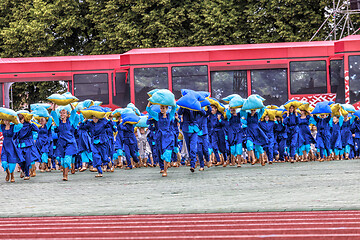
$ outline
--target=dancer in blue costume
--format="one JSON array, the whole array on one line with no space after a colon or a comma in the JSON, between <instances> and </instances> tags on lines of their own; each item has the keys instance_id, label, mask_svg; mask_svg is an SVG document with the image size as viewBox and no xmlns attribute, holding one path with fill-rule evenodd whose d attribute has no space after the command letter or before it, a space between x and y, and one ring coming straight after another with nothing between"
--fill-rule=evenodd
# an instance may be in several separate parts
<instances>
[{"instance_id":1,"label":"dancer in blue costume","mask_svg":"<svg viewBox=\"0 0 360 240\"><path fill-rule=\"evenodd\" d=\"M330 128L330 124L331 116L329 115L321 114L320 117L319 117L315 115L313 116L316 122L317 131L316 142L316 147L317 149L320 153L320 157L321 157L320 161L324 161L324 158L329 157L330 157L330 148L331 150L330 143L330 139L331 135Z\"/></svg>"},{"instance_id":2,"label":"dancer in blue costume","mask_svg":"<svg viewBox=\"0 0 360 240\"><path fill-rule=\"evenodd\" d=\"M18 144L20 152L22 156L25 160L19 164L21 168L25 175L24 180L29 180L30 178L30 169L32 162L39 158L36 154L35 149L35 143L33 137L33 132L38 132L39 130L37 126L33 123L30 123L30 121L26 121L24 115L20 113L18 116L20 121L23 125L21 129L17 132L16 133L14 137L16 143Z\"/></svg>"},{"instance_id":3,"label":"dancer in blue costume","mask_svg":"<svg viewBox=\"0 0 360 240\"><path fill-rule=\"evenodd\" d=\"M259 122L259 126L263 131L269 140L267 144L263 146L266 153L268 159L268 163L271 164L273 163L274 156L273 158L275 140L274 133L274 121L269 119L271 118L267 115L264 118L264 120Z\"/></svg>"},{"instance_id":4,"label":"dancer in blue costume","mask_svg":"<svg viewBox=\"0 0 360 240\"><path fill-rule=\"evenodd\" d=\"M117 159L116 167L123 168L122 157L124 155L123 150L123 133L121 127L121 116L119 116L116 123L115 122L117 133L115 138L114 149L115 147L114 159Z\"/></svg>"},{"instance_id":5,"label":"dancer in blue costume","mask_svg":"<svg viewBox=\"0 0 360 240\"><path fill-rule=\"evenodd\" d=\"M333 116L332 121L330 121L331 130L330 143L330 147L335 156L335 160L339 160L342 147L341 132L341 128L343 124L344 117L340 115L340 117L337 116ZM327 159L330 160L330 158Z\"/></svg>"},{"instance_id":6,"label":"dancer in blue costume","mask_svg":"<svg viewBox=\"0 0 360 240\"><path fill-rule=\"evenodd\" d=\"M229 123L228 134L228 138L230 147L230 151L233 159L237 161L237 167L241 167L241 163L243 162L242 155L243 151L243 147L242 144L244 139L243 138L244 132L243 128L245 127L245 123L243 126L244 119L242 122L242 119L240 115L235 108L231 108L229 111L229 108L226 112L227 119Z\"/></svg>"},{"instance_id":7,"label":"dancer in blue costume","mask_svg":"<svg viewBox=\"0 0 360 240\"><path fill-rule=\"evenodd\" d=\"M153 161L153 166L150 167L154 167L158 165L159 165L159 160L158 153L157 149L155 135L156 137L157 127L157 121L150 117L149 117L147 121L147 125L149 125L148 130L150 131L148 135L147 134L147 139L151 149Z\"/></svg>"},{"instance_id":8,"label":"dancer in blue costume","mask_svg":"<svg viewBox=\"0 0 360 240\"><path fill-rule=\"evenodd\" d=\"M180 121L177 113L175 113L175 116L173 122L172 120L170 126L172 133L173 131L174 139L174 143L172 155L172 167L178 167L180 166L179 147L177 139L178 139L179 133L179 129Z\"/></svg>"},{"instance_id":9,"label":"dancer in blue costume","mask_svg":"<svg viewBox=\"0 0 360 240\"><path fill-rule=\"evenodd\" d=\"M311 123L314 123L314 119L310 116L308 112L304 110L301 110L301 114L299 118L299 125L300 135L302 139L302 142L300 146L299 153L302 159L302 161L308 161L309 155L313 158L314 158L314 153L311 153L311 144L315 144L316 142L313 136L312 135L309 127Z\"/></svg>"},{"instance_id":10,"label":"dancer in blue costume","mask_svg":"<svg viewBox=\"0 0 360 240\"><path fill-rule=\"evenodd\" d=\"M211 113L208 118L211 127L209 134L212 150L214 154L216 159L216 163L215 166L217 166L221 165L226 166L226 160L227 158L226 153L225 132L224 133L225 120L223 114L219 112L216 106L215 105L211 105Z\"/></svg>"},{"instance_id":11,"label":"dancer in blue costume","mask_svg":"<svg viewBox=\"0 0 360 240\"><path fill-rule=\"evenodd\" d=\"M113 156L115 152L115 139L114 135L117 131L116 125L112 119L112 115L110 114L105 118L109 121L110 127L109 126L106 130L106 132L108 136L109 141L107 142L108 148L108 156L109 160L107 166L106 164L107 172L114 172L114 169Z\"/></svg>"},{"instance_id":12,"label":"dancer in blue costume","mask_svg":"<svg viewBox=\"0 0 360 240\"><path fill-rule=\"evenodd\" d=\"M158 122L158 129L155 138L157 143L158 149L158 154L160 158L161 163L163 160L164 169L161 169L162 176L165 177L167 176L167 170L169 165L171 161L171 157L173 149L174 143L173 144L174 139L173 134L170 127L171 121L173 121L175 117L176 107L172 107L170 112L167 114L168 107L163 105L160 106L160 113L155 112L151 108L151 103L149 102L147 106L146 110L152 118Z\"/></svg>"},{"instance_id":13,"label":"dancer in blue costume","mask_svg":"<svg viewBox=\"0 0 360 240\"><path fill-rule=\"evenodd\" d=\"M343 123L341 127L341 137L342 145L343 149L342 150L341 155L344 155L344 157L347 161L349 158L351 149L354 147L354 140L351 131L351 127L355 117L349 114L347 115L345 115L344 118Z\"/></svg>"},{"instance_id":14,"label":"dancer in blue costume","mask_svg":"<svg viewBox=\"0 0 360 240\"><path fill-rule=\"evenodd\" d=\"M121 129L123 133L123 145L127 163L127 167L124 169L129 170L133 168L131 161L131 157L133 159L133 163L134 161L138 167L139 165L139 161L138 157L139 155L138 150L138 146L136 137L134 133L134 125L127 123L122 123L121 125Z\"/></svg>"},{"instance_id":15,"label":"dancer in blue costume","mask_svg":"<svg viewBox=\"0 0 360 240\"><path fill-rule=\"evenodd\" d=\"M206 113L203 111L195 111L187 109L181 107L178 112L178 116L182 116L183 123L182 121L182 129L184 136L186 144L190 159L190 171L194 173L197 160L196 158L198 137L199 128L197 120L200 116L204 115Z\"/></svg>"},{"instance_id":16,"label":"dancer in blue costume","mask_svg":"<svg viewBox=\"0 0 360 240\"><path fill-rule=\"evenodd\" d=\"M269 143L269 139L261 129L259 126L259 120L262 115L264 111L264 109L260 109L258 114L257 110L251 110L250 114L244 111L241 111L241 115L246 117L246 126L247 124L246 133L246 145L248 153L249 159L253 166L256 162L256 160L254 150L256 150L259 154L260 158L260 162L262 166L265 166L265 160L263 156L264 151L262 146L264 146Z\"/></svg>"},{"instance_id":17,"label":"dancer in blue costume","mask_svg":"<svg viewBox=\"0 0 360 240\"><path fill-rule=\"evenodd\" d=\"M52 126L52 118L50 117L47 119L43 117L41 117L39 122L40 122L38 137L35 144L40 154L41 158L41 172L50 171L50 169L48 169L48 162L51 144L52 132L51 128Z\"/></svg>"},{"instance_id":18,"label":"dancer in blue costume","mask_svg":"<svg viewBox=\"0 0 360 240\"><path fill-rule=\"evenodd\" d=\"M299 119L298 114L295 109L295 108L292 104L286 114L285 113L283 117L284 119L284 123L287 127L287 137L288 135L287 141L287 145L289 149L289 161L294 164L294 160L296 151L299 147Z\"/></svg>"},{"instance_id":19,"label":"dancer in blue costume","mask_svg":"<svg viewBox=\"0 0 360 240\"><path fill-rule=\"evenodd\" d=\"M105 143L110 140L107 132L110 128L110 131L116 131L114 126L110 121L105 118L98 118L93 116L91 120L86 119L85 121L87 126L90 130L90 134L92 138L93 148L93 153L92 157L93 161L93 167L97 169L98 173L95 177L103 177L102 165L106 166L109 162L109 146Z\"/></svg>"},{"instance_id":20,"label":"dancer in blue costume","mask_svg":"<svg viewBox=\"0 0 360 240\"><path fill-rule=\"evenodd\" d=\"M17 132L22 128L22 124L13 124L8 120L2 120L1 122L0 131L2 132L3 136L3 145L1 151L1 160L2 166L7 175L6 176L5 180L8 181L15 182L14 173L15 168L17 163L20 165L23 162L25 162L25 160L20 152L13 139L14 136L16 132Z\"/></svg>"},{"instance_id":21,"label":"dancer in blue costume","mask_svg":"<svg viewBox=\"0 0 360 240\"><path fill-rule=\"evenodd\" d=\"M284 125L282 116L276 116L276 120L274 126L274 140L275 138L274 151L275 153L278 157L276 159L282 162L285 161L285 151L287 139L287 130L286 125Z\"/></svg>"},{"instance_id":22,"label":"dancer in blue costume","mask_svg":"<svg viewBox=\"0 0 360 240\"><path fill-rule=\"evenodd\" d=\"M58 140L56 150L56 154L60 157L61 165L63 168L63 181L68 181L68 172L71 166L72 168L72 173L75 173L75 168L74 164L73 157L78 151L76 140L74 134L79 122L79 117L76 112L72 104L71 107L67 106L63 107L63 106L59 107L60 118L55 111L55 104L52 104L52 110L51 115L54 121L57 126L56 130L58 134Z\"/></svg>"},{"instance_id":23,"label":"dancer in blue costume","mask_svg":"<svg viewBox=\"0 0 360 240\"><path fill-rule=\"evenodd\" d=\"M78 151L80 155L82 163L82 168L78 171L82 172L86 170L88 166L93 160L93 154L94 150L93 147L93 143L90 135L91 129L91 125L83 121L83 115L80 115L80 119L82 120L79 125L77 131L78 135L78 139L77 143L78 147Z\"/></svg>"},{"instance_id":24,"label":"dancer in blue costume","mask_svg":"<svg viewBox=\"0 0 360 240\"><path fill-rule=\"evenodd\" d=\"M209 145L210 145L208 132L208 117L211 113L211 108L208 106L206 110L206 114L202 115L199 116L197 120L198 120L199 131L198 134L198 140L197 153L199 160L200 164L200 168L199 171L204 171L205 162L204 161L204 157L206 162L208 169L211 165L209 153Z\"/></svg>"},{"instance_id":25,"label":"dancer in blue costume","mask_svg":"<svg viewBox=\"0 0 360 240\"><path fill-rule=\"evenodd\" d=\"M359 151L360 153L360 119L357 117L356 116L352 124L351 125L351 130L353 138L355 149L355 156L360 156Z\"/></svg>"}]
</instances>

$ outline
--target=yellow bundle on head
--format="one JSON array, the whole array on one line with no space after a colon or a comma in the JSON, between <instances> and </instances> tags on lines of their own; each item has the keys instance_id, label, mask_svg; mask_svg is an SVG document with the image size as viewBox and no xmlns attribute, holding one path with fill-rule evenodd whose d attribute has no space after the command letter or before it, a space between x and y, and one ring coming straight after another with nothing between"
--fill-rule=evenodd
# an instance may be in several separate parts
<instances>
[{"instance_id":1,"label":"yellow bundle on head","mask_svg":"<svg viewBox=\"0 0 360 240\"><path fill-rule=\"evenodd\" d=\"M47 98L50 102L51 101L56 104L60 106L64 106L78 101L79 99L74 96L69 92L67 92L63 94L53 94Z\"/></svg>"},{"instance_id":2,"label":"yellow bundle on head","mask_svg":"<svg viewBox=\"0 0 360 240\"><path fill-rule=\"evenodd\" d=\"M24 121L29 122L30 122L33 117L33 114L32 114L25 110L21 110L17 112L17 114L21 114L24 118Z\"/></svg>"},{"instance_id":3,"label":"yellow bundle on head","mask_svg":"<svg viewBox=\"0 0 360 240\"><path fill-rule=\"evenodd\" d=\"M217 99L209 97L206 98L209 100L210 104L216 107L218 111L224 114L225 110L225 106L218 101Z\"/></svg>"},{"instance_id":4,"label":"yellow bundle on head","mask_svg":"<svg viewBox=\"0 0 360 240\"><path fill-rule=\"evenodd\" d=\"M18 124L18 122L17 113L11 109L6 108L2 108L1 106L0 111L0 119L7 120L8 120L14 123L14 124Z\"/></svg>"},{"instance_id":5,"label":"yellow bundle on head","mask_svg":"<svg viewBox=\"0 0 360 240\"><path fill-rule=\"evenodd\" d=\"M104 118L106 114L106 112L104 112L102 107L98 106L92 106L88 108L80 111L86 119L90 119L94 117L98 118L99 119Z\"/></svg>"},{"instance_id":6,"label":"yellow bundle on head","mask_svg":"<svg viewBox=\"0 0 360 240\"><path fill-rule=\"evenodd\" d=\"M308 113L310 105L309 103L304 103L306 102L302 103L303 104L299 106L298 109L300 110L307 111Z\"/></svg>"},{"instance_id":7,"label":"yellow bundle on head","mask_svg":"<svg viewBox=\"0 0 360 240\"><path fill-rule=\"evenodd\" d=\"M276 120L275 119L276 114L278 111L271 109L265 109L265 110L260 120L263 121L265 121L265 117L268 116L269 116L269 120L272 121Z\"/></svg>"},{"instance_id":8,"label":"yellow bundle on head","mask_svg":"<svg viewBox=\"0 0 360 240\"><path fill-rule=\"evenodd\" d=\"M300 106L304 104L302 103L297 100L291 100L289 101L285 104L284 105L285 109L288 110L289 110L289 109L292 105L295 109L300 107Z\"/></svg>"},{"instance_id":9,"label":"yellow bundle on head","mask_svg":"<svg viewBox=\"0 0 360 240\"><path fill-rule=\"evenodd\" d=\"M349 113L345 110L343 108L341 105L342 104L333 104L332 106L331 104L332 115L335 116L341 116L339 115L345 116Z\"/></svg>"}]
</instances>

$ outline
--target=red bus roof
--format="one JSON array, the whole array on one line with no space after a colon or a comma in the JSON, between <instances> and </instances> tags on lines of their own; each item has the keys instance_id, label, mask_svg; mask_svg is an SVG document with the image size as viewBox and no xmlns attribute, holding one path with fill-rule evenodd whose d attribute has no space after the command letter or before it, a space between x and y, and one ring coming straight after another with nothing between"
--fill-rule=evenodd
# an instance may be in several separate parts
<instances>
[{"instance_id":1,"label":"red bus roof","mask_svg":"<svg viewBox=\"0 0 360 240\"><path fill-rule=\"evenodd\" d=\"M326 57L334 55L335 53L334 49L335 45L339 45L336 52L350 51L357 47L358 52L360 49L360 35L355 35L353 36L349 36L339 41L296 42L251 44L233 45L208 46L188 47L153 48L141 49L133 49L121 55L121 65L140 65L157 64L207 62L226 61L267 59L300 58ZM348 46L347 48L343 46Z\"/></svg>"}]
</instances>

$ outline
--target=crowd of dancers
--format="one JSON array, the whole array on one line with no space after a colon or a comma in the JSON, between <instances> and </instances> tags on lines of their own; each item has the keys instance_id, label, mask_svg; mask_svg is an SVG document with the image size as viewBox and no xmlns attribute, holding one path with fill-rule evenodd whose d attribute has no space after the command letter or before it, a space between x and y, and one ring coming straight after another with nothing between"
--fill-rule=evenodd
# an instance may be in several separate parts
<instances>
[{"instance_id":1,"label":"crowd of dancers","mask_svg":"<svg viewBox=\"0 0 360 240\"><path fill-rule=\"evenodd\" d=\"M244 164L271 164L278 162L293 162L348 160L359 156L360 136L360 113L348 104L343 105L330 102L318 103L314 110L308 103L292 100L279 107L263 105L264 99L257 95L252 95L246 100L235 94L223 99L229 105L223 105L219 100L209 97L209 93L183 90L183 96L176 103L172 93L167 90L155 90L149 93L150 98L145 112L141 113L135 105L130 103L127 107L114 110L101 107L90 100L82 102L66 101L58 107L59 101L53 100L53 104L35 104L30 112L22 110L11 115L10 109L1 108L0 113L3 144L1 155L2 166L6 174L6 181L15 182L14 172L18 169L21 178L28 180L36 175L37 165L41 172L62 171L62 179L67 182L69 171L73 174L89 170L97 173L94 177L102 177L104 172L114 172L115 168L130 170L134 168L147 167L159 167L163 177L167 176L169 167L187 166L193 173L198 166L199 171L204 171L205 167L220 166L235 166L240 167Z\"/></svg>"}]
</instances>

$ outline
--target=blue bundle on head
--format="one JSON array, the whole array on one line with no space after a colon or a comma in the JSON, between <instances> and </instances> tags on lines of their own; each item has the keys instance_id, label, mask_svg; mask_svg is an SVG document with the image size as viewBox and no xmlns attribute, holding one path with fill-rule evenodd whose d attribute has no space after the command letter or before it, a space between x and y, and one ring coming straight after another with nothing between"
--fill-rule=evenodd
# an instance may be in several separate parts
<instances>
[{"instance_id":1,"label":"blue bundle on head","mask_svg":"<svg viewBox=\"0 0 360 240\"><path fill-rule=\"evenodd\" d=\"M211 104L209 100L207 99L203 100L205 101L200 102L202 108L203 107L210 106Z\"/></svg>"},{"instance_id":2,"label":"blue bundle on head","mask_svg":"<svg viewBox=\"0 0 360 240\"><path fill-rule=\"evenodd\" d=\"M39 108L35 108L37 109L33 111L32 114L38 116L38 117L42 117L46 118L50 117L49 113L48 113L47 109L46 109L43 107L37 107Z\"/></svg>"},{"instance_id":3,"label":"blue bundle on head","mask_svg":"<svg viewBox=\"0 0 360 240\"><path fill-rule=\"evenodd\" d=\"M245 101L243 105L242 110L254 110L263 108L266 106L264 106L262 98L261 99L259 95L250 95Z\"/></svg>"},{"instance_id":4,"label":"blue bundle on head","mask_svg":"<svg viewBox=\"0 0 360 240\"><path fill-rule=\"evenodd\" d=\"M223 101L229 104L231 100L235 97L242 97L240 95L236 94L232 94L222 99Z\"/></svg>"},{"instance_id":5,"label":"blue bundle on head","mask_svg":"<svg viewBox=\"0 0 360 240\"><path fill-rule=\"evenodd\" d=\"M147 115L143 115L145 116L140 116L140 120L139 121L136 125L136 127L141 127L146 128L150 127L145 123L147 123L148 117Z\"/></svg>"},{"instance_id":6,"label":"blue bundle on head","mask_svg":"<svg viewBox=\"0 0 360 240\"><path fill-rule=\"evenodd\" d=\"M157 105L172 106L176 106L175 98L174 94L170 91L166 89L161 89L157 91L147 100L153 104Z\"/></svg>"},{"instance_id":7,"label":"blue bundle on head","mask_svg":"<svg viewBox=\"0 0 360 240\"><path fill-rule=\"evenodd\" d=\"M243 106L245 101L242 97L238 96L234 96L230 101L229 103L229 107L232 108L239 108Z\"/></svg>"},{"instance_id":8,"label":"blue bundle on head","mask_svg":"<svg viewBox=\"0 0 360 240\"><path fill-rule=\"evenodd\" d=\"M356 110L354 113L354 116L358 117L360 120L360 110Z\"/></svg>"},{"instance_id":9,"label":"blue bundle on head","mask_svg":"<svg viewBox=\"0 0 360 240\"><path fill-rule=\"evenodd\" d=\"M132 111L134 111L136 115L140 116L141 114L139 110L133 103L129 103L127 106L127 108L130 108L134 110Z\"/></svg>"},{"instance_id":10,"label":"blue bundle on head","mask_svg":"<svg viewBox=\"0 0 360 240\"><path fill-rule=\"evenodd\" d=\"M332 112L331 108L328 103L329 102L321 102L317 103L313 111L312 110L312 114L331 114Z\"/></svg>"},{"instance_id":11,"label":"blue bundle on head","mask_svg":"<svg viewBox=\"0 0 360 240\"><path fill-rule=\"evenodd\" d=\"M31 104L30 107L31 111L33 111L40 107L42 107L46 109L49 109L51 106L51 104L47 103L34 103L36 104Z\"/></svg>"},{"instance_id":12,"label":"blue bundle on head","mask_svg":"<svg viewBox=\"0 0 360 240\"><path fill-rule=\"evenodd\" d=\"M159 90L160 89L154 89L152 90L147 93L149 97L153 97L151 96Z\"/></svg>"},{"instance_id":13,"label":"blue bundle on head","mask_svg":"<svg viewBox=\"0 0 360 240\"><path fill-rule=\"evenodd\" d=\"M191 92L188 92L187 94L182 97L177 101L177 105L183 108L188 109L194 111L201 111L201 104L197 99L195 95Z\"/></svg>"},{"instance_id":14,"label":"blue bundle on head","mask_svg":"<svg viewBox=\"0 0 360 240\"><path fill-rule=\"evenodd\" d=\"M134 113L124 113L126 114L122 114L123 124L132 124L132 125L136 124L140 121L140 117L138 116Z\"/></svg>"},{"instance_id":15,"label":"blue bundle on head","mask_svg":"<svg viewBox=\"0 0 360 240\"><path fill-rule=\"evenodd\" d=\"M205 100L210 94L211 93L205 92L198 92L193 90L187 89L181 89L181 93L183 97L184 96L190 93L193 94L196 99L201 102Z\"/></svg>"},{"instance_id":16,"label":"blue bundle on head","mask_svg":"<svg viewBox=\"0 0 360 240\"><path fill-rule=\"evenodd\" d=\"M341 104L342 108L346 111L350 113L354 113L356 111L353 105L349 104Z\"/></svg>"}]
</instances>

